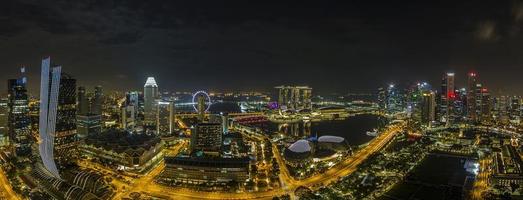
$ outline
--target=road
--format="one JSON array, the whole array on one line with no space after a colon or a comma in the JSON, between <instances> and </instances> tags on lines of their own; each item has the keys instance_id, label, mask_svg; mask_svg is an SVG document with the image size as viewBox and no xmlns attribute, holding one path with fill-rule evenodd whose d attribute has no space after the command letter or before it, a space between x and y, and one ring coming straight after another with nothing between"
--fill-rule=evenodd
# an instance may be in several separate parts
<instances>
[{"instance_id":1,"label":"road","mask_svg":"<svg viewBox=\"0 0 523 200\"><path fill-rule=\"evenodd\" d=\"M358 151L352 156L347 159L336 165L332 168L323 173L316 175L306 179L296 181L291 184L295 188L302 186L308 187L312 189L316 189L321 186L330 184L332 182L336 181L340 178L348 175L352 173L358 169L358 166L370 156L376 152L380 151L383 147L391 141L398 132L402 130L402 127L396 126L385 131L370 142L367 146L362 149Z\"/></svg>"},{"instance_id":2,"label":"road","mask_svg":"<svg viewBox=\"0 0 523 200\"><path fill-rule=\"evenodd\" d=\"M490 158L484 158L479 161L480 165L480 171L473 186L472 193L472 199L476 199L479 200L483 199L482 196L483 192L487 191L488 185L488 176L489 178L491 172L488 167L492 161Z\"/></svg>"},{"instance_id":3,"label":"road","mask_svg":"<svg viewBox=\"0 0 523 200\"><path fill-rule=\"evenodd\" d=\"M0 190L0 194L3 196L0 196L0 197L4 197L7 199L13 199L17 200L21 199L13 190L10 183L7 178L3 170L0 167L0 186L1 184Z\"/></svg>"},{"instance_id":4,"label":"road","mask_svg":"<svg viewBox=\"0 0 523 200\"><path fill-rule=\"evenodd\" d=\"M135 192L146 192L150 193L151 191L143 189L145 188L149 188L149 186L154 186L158 185L154 183L154 178L160 174L163 170L165 168L165 164L163 159L156 167L144 175L138 178L132 180L131 184L117 185L117 190L115 195L113 199L122 199L122 197L127 197L130 193ZM185 148L188 146L188 142L184 140L175 146L174 149L164 149L165 155L176 155Z\"/></svg>"},{"instance_id":5,"label":"road","mask_svg":"<svg viewBox=\"0 0 523 200\"><path fill-rule=\"evenodd\" d=\"M175 188L161 185L154 183L153 179L160 173L164 166L163 164L155 169L147 175L135 181L126 192L118 193L115 199L124 197L132 192L142 192L158 198L171 199L272 199L272 197L287 194L293 194L296 188L303 186L315 189L321 185L326 185L357 170L357 167L371 155L376 152L382 149L402 128L398 126L391 128L378 136L365 147L346 160L342 162L325 172L303 180L295 180L290 174L274 143L273 150L280 167L282 182L284 183L283 187L270 191L265 191L245 193L209 192L198 191L181 188Z\"/></svg>"}]
</instances>

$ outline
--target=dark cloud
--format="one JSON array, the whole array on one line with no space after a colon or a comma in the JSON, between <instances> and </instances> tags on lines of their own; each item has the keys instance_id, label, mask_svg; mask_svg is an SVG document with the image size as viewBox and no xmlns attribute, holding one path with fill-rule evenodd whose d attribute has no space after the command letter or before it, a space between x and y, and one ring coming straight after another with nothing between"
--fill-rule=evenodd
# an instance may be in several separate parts
<instances>
[{"instance_id":1,"label":"dark cloud","mask_svg":"<svg viewBox=\"0 0 523 200\"><path fill-rule=\"evenodd\" d=\"M182 1L160 0L145 1L123 0L89 0L79 1L57 0L6 0L0 8L0 49L5 55L0 55L1 65L9 67L6 75L13 76L17 65L28 64L33 77L37 76L39 58L48 54L85 85L103 84L112 89L140 88L146 76L156 76L161 88L171 90L189 90L197 88L258 89L268 89L277 84L308 84L322 91L369 91L384 83L393 82L406 82L426 79L437 85L442 74L449 69L463 74L472 69L478 71L488 86L512 92L521 91L522 81L512 74L522 73L521 48L523 41L520 31L523 22L521 1L436 1L432 2L420 1L354 2L342 1L302 2L204 1ZM110 82L116 77L118 81Z\"/></svg>"},{"instance_id":2,"label":"dark cloud","mask_svg":"<svg viewBox=\"0 0 523 200\"><path fill-rule=\"evenodd\" d=\"M480 22L476 35L476 37L481 40L495 40L499 39L499 37L496 32L496 23L492 21L486 21L481 23Z\"/></svg>"}]
</instances>

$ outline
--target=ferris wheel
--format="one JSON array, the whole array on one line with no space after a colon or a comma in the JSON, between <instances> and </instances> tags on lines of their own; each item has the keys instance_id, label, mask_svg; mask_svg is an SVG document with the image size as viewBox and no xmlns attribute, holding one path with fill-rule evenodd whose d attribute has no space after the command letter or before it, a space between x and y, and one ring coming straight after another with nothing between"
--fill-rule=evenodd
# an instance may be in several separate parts
<instances>
[{"instance_id":1,"label":"ferris wheel","mask_svg":"<svg viewBox=\"0 0 523 200\"><path fill-rule=\"evenodd\" d=\"M197 99L198 96L204 96L204 97L206 100L206 107L205 112L207 112L212 104L211 101L210 97L207 92L203 91L196 91L192 96L192 104L195 111L198 112L197 105L198 104Z\"/></svg>"}]
</instances>

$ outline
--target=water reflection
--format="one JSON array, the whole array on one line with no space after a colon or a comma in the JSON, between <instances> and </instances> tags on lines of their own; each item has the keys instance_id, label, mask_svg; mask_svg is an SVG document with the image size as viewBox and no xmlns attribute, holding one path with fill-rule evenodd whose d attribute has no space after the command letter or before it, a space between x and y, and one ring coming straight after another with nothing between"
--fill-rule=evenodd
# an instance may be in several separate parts
<instances>
[{"instance_id":1,"label":"water reflection","mask_svg":"<svg viewBox=\"0 0 523 200\"><path fill-rule=\"evenodd\" d=\"M289 137L302 138L307 138L311 136L311 124L313 124L309 121L303 121L305 122L295 123L288 123L278 124L277 127L277 132L284 135Z\"/></svg>"},{"instance_id":2,"label":"water reflection","mask_svg":"<svg viewBox=\"0 0 523 200\"><path fill-rule=\"evenodd\" d=\"M256 126L271 134L277 134L296 139L318 137L325 135L330 135L343 137L352 145L358 145L363 144L371 140L373 137L367 135L366 132L375 129L379 129L387 124L386 119L375 115L359 115L344 119L314 122L308 121L293 123L284 123L280 124L271 122L260 124L256 124Z\"/></svg>"}]
</instances>

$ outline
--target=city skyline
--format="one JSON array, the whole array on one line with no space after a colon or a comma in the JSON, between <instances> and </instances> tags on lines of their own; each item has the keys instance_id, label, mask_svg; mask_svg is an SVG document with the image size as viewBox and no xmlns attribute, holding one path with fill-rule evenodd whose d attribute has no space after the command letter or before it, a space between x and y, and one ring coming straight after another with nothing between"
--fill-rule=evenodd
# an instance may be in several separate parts
<instances>
[{"instance_id":1,"label":"city skyline","mask_svg":"<svg viewBox=\"0 0 523 200\"><path fill-rule=\"evenodd\" d=\"M481 82L489 82L493 93L521 94L523 84L517 75L523 73L517 49L523 41L519 33L522 24L523 14L522 4L517 1L504 1L493 3L473 2L453 2L452 6L442 3L412 3L392 2L379 4L324 2L316 4L304 3L297 7L290 3L261 3L253 4L242 2L172 2L144 3L131 1L124 4L110 3L83 3L14 1L1 7L6 29L0 35L4 43L0 48L4 53L0 64L5 71L0 78L5 79L13 77L22 65L27 66L30 92L38 88L38 59L50 55L58 64L69 67L67 72L79 79L79 85L92 86L101 85L110 90L138 89L146 77L154 76L163 88L170 91L207 89L248 90L269 90L275 85L290 84L310 86L326 92L370 92L384 83L402 83L426 80L434 85L438 83L442 73L453 71L458 76L457 85L465 87L466 81L460 80L470 71L481 73ZM267 75L264 79L258 80L250 78L255 72ZM30 15L19 10L35 11ZM53 12L53 16L44 13Z\"/></svg>"},{"instance_id":2,"label":"city skyline","mask_svg":"<svg viewBox=\"0 0 523 200\"><path fill-rule=\"evenodd\" d=\"M208 200L328 200L349 199L364 200L449 199L464 200L523 199L523 61L520 57L523 40L523 0L453 2L353 1L277 2L230 1L114 0L62 1L50 0L6 0L0 7L0 106L0 199L27 200L110 200L115 199Z\"/></svg>"},{"instance_id":3,"label":"city skyline","mask_svg":"<svg viewBox=\"0 0 523 200\"><path fill-rule=\"evenodd\" d=\"M336 94L340 95L349 94L364 94L377 95L375 90L386 85L392 85L404 87L407 87L415 85L419 83L427 83L434 88L433 89L441 92L439 85L446 74L454 74L456 78L455 90L469 87L467 79L471 73L479 76L477 82L486 83L491 93L496 96L507 95L522 95L523 93L518 91L514 92L510 92L491 85L496 85L495 82L489 82L481 78L482 73L475 70L469 70L462 74L455 73L455 70L446 70L448 71L443 71L439 74L435 74L428 79L418 80L404 80L400 82L391 81L385 82L377 82L375 88L363 89L350 89L335 91L328 90L326 91L317 91L316 95L327 95ZM100 87L108 88L107 92L126 91L134 91L143 92L143 83L154 77L143 76L142 79L133 81L138 83L138 87L120 88L116 88L110 83L103 81L106 85L90 85L78 78L79 86L87 88L86 92L96 92L93 88ZM276 85L256 88L255 89L251 88L244 89L238 88L222 88L215 86L211 86L203 89L213 92L223 93L228 92L264 92L277 94L273 90ZM32 97L37 97L40 88L37 82L40 82L39 77L35 77L24 72L27 81L28 93ZM176 88L165 86L160 82L159 92L194 92L202 89L198 87ZM26 65L16 68L19 72L23 68L24 71L30 71ZM292 85L297 85L312 86L308 84L302 84L288 83ZM77 76L64 72L77 79ZM8 77L13 78L17 76L15 72L14 75ZM427 80L435 80L432 82Z\"/></svg>"}]
</instances>

